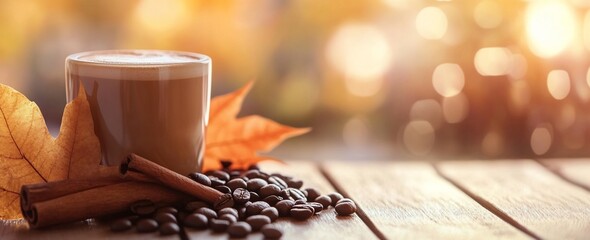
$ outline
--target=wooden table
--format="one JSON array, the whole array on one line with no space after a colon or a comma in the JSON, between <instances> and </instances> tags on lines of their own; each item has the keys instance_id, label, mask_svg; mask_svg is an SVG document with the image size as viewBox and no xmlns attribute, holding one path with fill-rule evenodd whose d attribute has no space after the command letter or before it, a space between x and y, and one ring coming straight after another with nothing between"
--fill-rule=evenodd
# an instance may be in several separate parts
<instances>
[{"instance_id":1,"label":"wooden table","mask_svg":"<svg viewBox=\"0 0 590 240\"><path fill-rule=\"evenodd\" d=\"M282 219L276 223L285 231L284 239L530 239L590 239L590 159L554 159L550 160L510 160L419 162L390 161L376 162L347 162L335 161L318 164L304 161L290 161L288 166L271 163L262 164L265 171L286 173L304 180L307 186L315 187L325 193L336 190L355 200L360 208L358 213L349 217L338 217L332 208L313 217L310 221L300 222ZM29 230L27 224L21 221L4 221L0 226L0 239L87 239L91 238L134 239L157 238L157 234L140 234L132 232L113 234L108 229L108 223L91 220L39 230ZM186 229L187 236L192 239L228 239L228 234L215 234L211 232ZM261 233L252 233L247 239L262 239ZM178 236L161 237L161 239L178 239Z\"/></svg>"}]
</instances>

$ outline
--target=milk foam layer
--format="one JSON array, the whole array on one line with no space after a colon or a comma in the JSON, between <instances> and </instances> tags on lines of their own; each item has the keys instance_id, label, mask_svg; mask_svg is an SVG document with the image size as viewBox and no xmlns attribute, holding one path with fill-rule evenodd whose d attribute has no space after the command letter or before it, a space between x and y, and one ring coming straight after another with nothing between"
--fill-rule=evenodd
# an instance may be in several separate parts
<instances>
[{"instance_id":1,"label":"milk foam layer","mask_svg":"<svg viewBox=\"0 0 590 240\"><path fill-rule=\"evenodd\" d=\"M80 76L110 79L145 80L149 81L158 80L184 79L189 78L200 77L209 72L210 62L210 58L204 55L185 52L152 50L113 50L109 51L103 51L87 52L70 55L67 59L67 66L71 74L75 74Z\"/></svg>"}]
</instances>

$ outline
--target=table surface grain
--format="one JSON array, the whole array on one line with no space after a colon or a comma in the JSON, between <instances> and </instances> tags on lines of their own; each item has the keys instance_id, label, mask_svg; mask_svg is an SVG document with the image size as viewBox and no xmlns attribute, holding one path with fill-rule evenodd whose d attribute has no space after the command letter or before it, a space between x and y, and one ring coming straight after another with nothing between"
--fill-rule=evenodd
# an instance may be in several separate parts
<instances>
[{"instance_id":1,"label":"table surface grain","mask_svg":"<svg viewBox=\"0 0 590 240\"><path fill-rule=\"evenodd\" d=\"M590 159L556 159L524 160L477 160L430 162L424 161L384 161L354 162L332 161L317 163L306 161L290 161L286 164L262 163L262 169L269 172L279 172L297 177L305 182L304 187L315 187L323 193L337 191L354 200L359 207L359 212L349 217L338 217L332 207L304 222L281 219L274 223L284 231L283 239L590 239ZM91 220L57 226L40 230L31 230L24 220L0 221L0 239L144 239L148 238L169 239L181 239L180 235L161 237L157 234L139 234L132 231L120 233L110 233L107 221ZM184 232L189 239L229 239L227 234L217 234L207 230L199 231L186 228ZM263 239L262 233L251 233L247 239Z\"/></svg>"}]
</instances>

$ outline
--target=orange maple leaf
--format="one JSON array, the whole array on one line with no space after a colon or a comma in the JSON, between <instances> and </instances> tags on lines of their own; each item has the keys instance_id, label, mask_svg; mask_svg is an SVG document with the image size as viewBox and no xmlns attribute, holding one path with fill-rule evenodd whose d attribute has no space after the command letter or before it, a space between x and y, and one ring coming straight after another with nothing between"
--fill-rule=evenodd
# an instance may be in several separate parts
<instances>
[{"instance_id":1,"label":"orange maple leaf","mask_svg":"<svg viewBox=\"0 0 590 240\"><path fill-rule=\"evenodd\" d=\"M270 157L258 156L257 152L268 152L288 138L303 134L309 132L311 128L296 128L282 125L271 120L256 115L240 118L236 118L240 110L244 99L254 83L250 82L235 92L213 98L211 103L209 123L206 136L206 149L205 158L203 164L203 171L213 170L221 168L221 160L231 161L233 169L244 169L251 165L264 160L277 160Z\"/></svg>"}]
</instances>

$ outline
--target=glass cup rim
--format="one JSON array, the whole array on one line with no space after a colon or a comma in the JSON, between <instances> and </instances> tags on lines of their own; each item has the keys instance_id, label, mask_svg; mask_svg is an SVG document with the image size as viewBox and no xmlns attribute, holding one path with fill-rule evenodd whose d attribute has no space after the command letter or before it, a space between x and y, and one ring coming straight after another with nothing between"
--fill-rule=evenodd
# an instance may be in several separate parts
<instances>
[{"instance_id":1,"label":"glass cup rim","mask_svg":"<svg viewBox=\"0 0 590 240\"><path fill-rule=\"evenodd\" d=\"M204 54L182 51L147 49L113 49L111 50L107 50L87 51L75 53L68 56L67 55L66 62L84 65L90 65L107 67L144 68L162 67L169 66L174 66L192 64L211 64L211 58ZM146 62L113 62L95 61L84 59L84 57L94 55L103 55L114 54L116 53L166 53L172 55L176 55L188 57L195 60L194 61L184 60L186 61L172 62L152 62L154 63Z\"/></svg>"}]
</instances>

